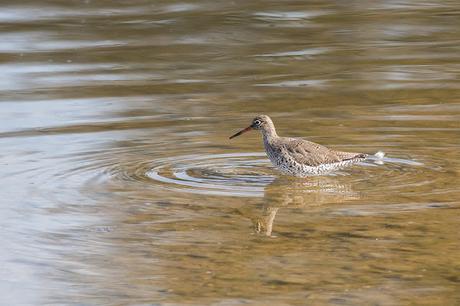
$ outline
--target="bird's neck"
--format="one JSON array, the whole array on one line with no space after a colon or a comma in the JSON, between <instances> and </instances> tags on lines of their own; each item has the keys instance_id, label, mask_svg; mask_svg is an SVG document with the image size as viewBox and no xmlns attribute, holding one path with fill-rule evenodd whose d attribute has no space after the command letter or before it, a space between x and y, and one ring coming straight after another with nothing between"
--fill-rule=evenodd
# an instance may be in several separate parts
<instances>
[{"instance_id":1,"label":"bird's neck","mask_svg":"<svg viewBox=\"0 0 460 306\"><path fill-rule=\"evenodd\" d=\"M265 128L262 132L264 140L265 141L270 141L270 140L278 137L277 133L274 126L269 126L271 127Z\"/></svg>"}]
</instances>

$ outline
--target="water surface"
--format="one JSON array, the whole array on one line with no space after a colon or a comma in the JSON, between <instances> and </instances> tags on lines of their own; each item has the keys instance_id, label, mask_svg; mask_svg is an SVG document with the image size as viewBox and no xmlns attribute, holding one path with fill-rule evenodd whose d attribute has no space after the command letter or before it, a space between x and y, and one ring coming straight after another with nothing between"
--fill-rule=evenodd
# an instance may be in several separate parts
<instances>
[{"instance_id":1,"label":"water surface","mask_svg":"<svg viewBox=\"0 0 460 306\"><path fill-rule=\"evenodd\" d=\"M82 305L160 304L173 305L268 305L460 305L459 178L460 122L460 4L456 1L308 1L271 1L132 1L42 1L2 2L0 13L0 148L0 244L0 305L75 304ZM371 153L381 150L388 154L383 163L367 162L330 176L295 179L279 175L265 157L259 135L254 132L229 141L228 136L248 125L253 116L260 113L271 115L281 135L303 137L337 149Z\"/></svg>"}]
</instances>

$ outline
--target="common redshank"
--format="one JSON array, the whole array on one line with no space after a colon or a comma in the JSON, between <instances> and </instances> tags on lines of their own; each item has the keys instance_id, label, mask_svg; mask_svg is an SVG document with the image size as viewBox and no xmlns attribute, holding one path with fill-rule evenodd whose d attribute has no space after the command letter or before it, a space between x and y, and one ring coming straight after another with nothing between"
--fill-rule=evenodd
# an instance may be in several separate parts
<instances>
[{"instance_id":1,"label":"common redshank","mask_svg":"<svg viewBox=\"0 0 460 306\"><path fill-rule=\"evenodd\" d=\"M277 135L275 127L270 117L263 115L259 115L254 118L250 126L229 137L231 139L251 130L258 130L262 133L265 150L267 155L274 166L284 174L302 177L325 174L350 166L366 159L368 154L337 151L328 148L319 144L298 138L281 137Z\"/></svg>"}]
</instances>

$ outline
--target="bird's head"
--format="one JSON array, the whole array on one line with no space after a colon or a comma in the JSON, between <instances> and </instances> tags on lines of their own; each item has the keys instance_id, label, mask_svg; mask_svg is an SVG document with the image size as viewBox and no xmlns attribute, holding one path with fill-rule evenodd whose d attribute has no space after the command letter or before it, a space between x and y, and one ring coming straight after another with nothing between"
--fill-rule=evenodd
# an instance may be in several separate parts
<instances>
[{"instance_id":1,"label":"bird's head","mask_svg":"<svg viewBox=\"0 0 460 306\"><path fill-rule=\"evenodd\" d=\"M257 115L252 121L251 125L250 125L244 129L229 137L231 139L238 136L251 130L256 130L269 131L273 129L274 131L274 126L272 120L266 115Z\"/></svg>"}]
</instances>

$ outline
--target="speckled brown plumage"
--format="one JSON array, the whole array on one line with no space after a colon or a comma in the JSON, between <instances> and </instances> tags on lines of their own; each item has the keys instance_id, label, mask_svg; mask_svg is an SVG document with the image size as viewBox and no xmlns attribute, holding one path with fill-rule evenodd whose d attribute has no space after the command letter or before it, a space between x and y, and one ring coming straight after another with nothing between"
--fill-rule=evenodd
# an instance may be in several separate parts
<instances>
[{"instance_id":1,"label":"speckled brown plumage","mask_svg":"<svg viewBox=\"0 0 460 306\"><path fill-rule=\"evenodd\" d=\"M296 176L320 175L349 166L365 159L367 155L362 153L336 151L316 143L297 138L280 137L277 135L275 127L271 119L265 115L261 115L254 118L250 126L230 137L231 138L238 136L252 129L260 130L263 136L265 150L273 165L283 173Z\"/></svg>"},{"instance_id":2,"label":"speckled brown plumage","mask_svg":"<svg viewBox=\"0 0 460 306\"><path fill-rule=\"evenodd\" d=\"M271 149L277 152L278 154L283 153L289 155L295 162L314 167L323 164L330 164L357 158L365 158L365 154L359 153L336 151L316 143L301 139L282 137L274 137L271 139L267 139L268 149Z\"/></svg>"}]
</instances>

